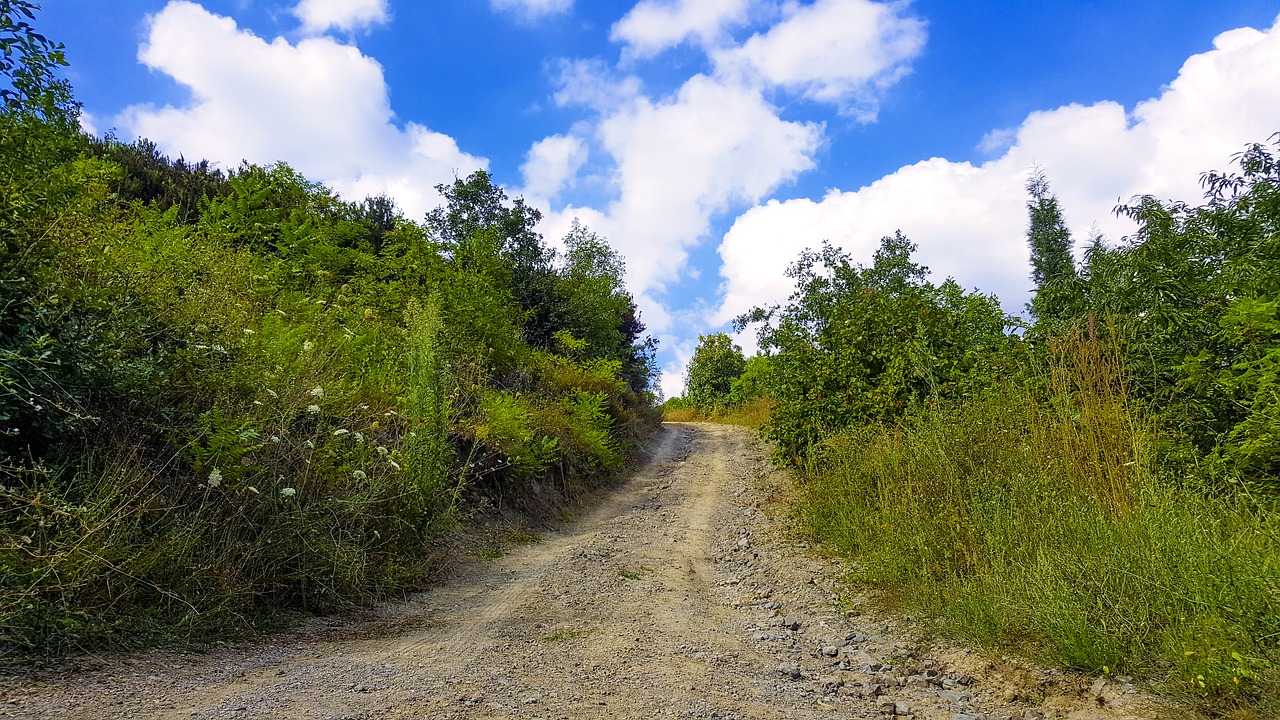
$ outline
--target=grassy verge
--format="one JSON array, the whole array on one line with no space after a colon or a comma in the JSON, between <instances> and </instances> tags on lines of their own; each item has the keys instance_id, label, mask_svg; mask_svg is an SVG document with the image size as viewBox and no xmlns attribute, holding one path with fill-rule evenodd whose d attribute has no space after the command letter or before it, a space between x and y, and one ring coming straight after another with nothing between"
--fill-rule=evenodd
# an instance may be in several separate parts
<instances>
[{"instance_id":1,"label":"grassy verge","mask_svg":"<svg viewBox=\"0 0 1280 720\"><path fill-rule=\"evenodd\" d=\"M1185 692L1207 711L1271 718L1280 706L1274 659L1280 637L1280 516L1246 490L1210 495L1161 475L1147 452L1154 440L1152 427L1134 412L1112 358L1083 345L1064 349L1040 394L1010 385L982 399L929 413L897 430L870 429L829 439L804 472L796 511L807 531L855 560L858 578L882 589L887 601L939 619L945 631L984 644L1018 648L1038 659L1098 673L1138 674L1166 691Z\"/></svg>"},{"instance_id":2,"label":"grassy verge","mask_svg":"<svg viewBox=\"0 0 1280 720\"><path fill-rule=\"evenodd\" d=\"M693 407L663 409L663 421L672 422L708 422L743 426L758 429L769 418L774 402L768 398L758 398L742 405L727 408L709 413Z\"/></svg>"}]
</instances>

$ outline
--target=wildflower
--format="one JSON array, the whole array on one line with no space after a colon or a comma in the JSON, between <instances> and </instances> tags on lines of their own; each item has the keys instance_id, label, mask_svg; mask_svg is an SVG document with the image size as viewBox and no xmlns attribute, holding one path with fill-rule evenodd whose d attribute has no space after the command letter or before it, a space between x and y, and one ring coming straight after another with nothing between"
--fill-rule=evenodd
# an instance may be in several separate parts
<instances>
[{"instance_id":1,"label":"wildflower","mask_svg":"<svg viewBox=\"0 0 1280 720\"><path fill-rule=\"evenodd\" d=\"M307 412L314 415L321 413L321 409L317 404L312 404L307 407Z\"/></svg>"},{"instance_id":2,"label":"wildflower","mask_svg":"<svg viewBox=\"0 0 1280 720\"><path fill-rule=\"evenodd\" d=\"M367 478L366 473L360 470L355 470L352 474L354 479L363 480Z\"/></svg>"},{"instance_id":3,"label":"wildflower","mask_svg":"<svg viewBox=\"0 0 1280 720\"><path fill-rule=\"evenodd\" d=\"M365 439L364 435L360 432L356 432L354 435L355 440L360 443L364 443Z\"/></svg>"},{"instance_id":4,"label":"wildflower","mask_svg":"<svg viewBox=\"0 0 1280 720\"><path fill-rule=\"evenodd\" d=\"M389 453L388 449L384 446L379 445L375 449L379 456L383 457L387 457Z\"/></svg>"},{"instance_id":5,"label":"wildflower","mask_svg":"<svg viewBox=\"0 0 1280 720\"><path fill-rule=\"evenodd\" d=\"M220 485L223 478L222 474L219 469L215 467L208 475L208 483L210 487L217 487Z\"/></svg>"},{"instance_id":6,"label":"wildflower","mask_svg":"<svg viewBox=\"0 0 1280 720\"><path fill-rule=\"evenodd\" d=\"M346 429L338 429L333 432L333 436L341 436L346 435L350 433L350 431Z\"/></svg>"},{"instance_id":7,"label":"wildflower","mask_svg":"<svg viewBox=\"0 0 1280 720\"><path fill-rule=\"evenodd\" d=\"M315 397L319 398L323 398L325 393L324 389L320 386L316 386L309 391L309 394Z\"/></svg>"},{"instance_id":8,"label":"wildflower","mask_svg":"<svg viewBox=\"0 0 1280 720\"><path fill-rule=\"evenodd\" d=\"M273 443L277 443L277 444L281 442L281 438L277 435L273 435L271 438L271 442Z\"/></svg>"},{"instance_id":9,"label":"wildflower","mask_svg":"<svg viewBox=\"0 0 1280 720\"><path fill-rule=\"evenodd\" d=\"M280 490L280 495L283 497L293 497L296 493L296 489L291 487L285 487Z\"/></svg>"},{"instance_id":10,"label":"wildflower","mask_svg":"<svg viewBox=\"0 0 1280 720\"><path fill-rule=\"evenodd\" d=\"M304 352L310 352L314 347L314 343L308 340L303 342L302 348Z\"/></svg>"},{"instance_id":11,"label":"wildflower","mask_svg":"<svg viewBox=\"0 0 1280 720\"><path fill-rule=\"evenodd\" d=\"M254 335L255 333L256 332L252 329L248 328L244 328L243 331L245 335Z\"/></svg>"},{"instance_id":12,"label":"wildflower","mask_svg":"<svg viewBox=\"0 0 1280 720\"><path fill-rule=\"evenodd\" d=\"M304 441L304 446L310 449L314 449L316 447L313 441L308 439L308 440Z\"/></svg>"},{"instance_id":13,"label":"wildflower","mask_svg":"<svg viewBox=\"0 0 1280 720\"><path fill-rule=\"evenodd\" d=\"M274 398L278 398L278 394L274 391L270 389L266 389L265 391L272 397Z\"/></svg>"},{"instance_id":14,"label":"wildflower","mask_svg":"<svg viewBox=\"0 0 1280 720\"><path fill-rule=\"evenodd\" d=\"M246 489L256 495L260 494L257 488L252 486L248 486Z\"/></svg>"},{"instance_id":15,"label":"wildflower","mask_svg":"<svg viewBox=\"0 0 1280 720\"><path fill-rule=\"evenodd\" d=\"M389 460L388 463L395 469L400 471L401 467L397 462L393 460Z\"/></svg>"},{"instance_id":16,"label":"wildflower","mask_svg":"<svg viewBox=\"0 0 1280 720\"><path fill-rule=\"evenodd\" d=\"M252 405L258 406L262 406L263 404L262 402L258 400L254 400Z\"/></svg>"}]
</instances>

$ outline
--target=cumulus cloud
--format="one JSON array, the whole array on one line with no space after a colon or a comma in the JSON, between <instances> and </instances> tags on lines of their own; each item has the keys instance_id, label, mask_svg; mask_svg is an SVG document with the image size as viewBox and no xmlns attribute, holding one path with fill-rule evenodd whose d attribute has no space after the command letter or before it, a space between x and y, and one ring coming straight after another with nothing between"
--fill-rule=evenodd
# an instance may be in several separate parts
<instances>
[{"instance_id":1,"label":"cumulus cloud","mask_svg":"<svg viewBox=\"0 0 1280 720\"><path fill-rule=\"evenodd\" d=\"M293 44L279 37L269 42L237 27L233 19L212 14L196 3L174 0L148 21L148 35L138 54L142 63L173 78L191 92L191 100L182 107L129 106L116 120L117 127L133 135L148 137L169 153L210 159L232 168L243 159L263 164L283 160L311 178L321 180L350 199L386 192L411 216L425 212L440 202L433 186L488 164L484 159L464 153L452 138L415 123L396 125L381 66L356 48L325 37L312 37Z\"/></svg>"},{"instance_id":2,"label":"cumulus cloud","mask_svg":"<svg viewBox=\"0 0 1280 720\"><path fill-rule=\"evenodd\" d=\"M531 147L522 166L524 186L520 194L533 201L548 201L554 199L574 178L587 159L588 150L582 139L572 135L553 135L537 142Z\"/></svg>"},{"instance_id":3,"label":"cumulus cloud","mask_svg":"<svg viewBox=\"0 0 1280 720\"><path fill-rule=\"evenodd\" d=\"M642 0L611 28L611 39L625 44L628 57L649 58L688 39L705 46L714 45L721 39L727 27L745 23L754 4L753 0Z\"/></svg>"},{"instance_id":4,"label":"cumulus cloud","mask_svg":"<svg viewBox=\"0 0 1280 720\"><path fill-rule=\"evenodd\" d=\"M497 11L514 13L526 19L535 19L546 16L568 12L573 7L573 0L490 0L492 8Z\"/></svg>"},{"instance_id":5,"label":"cumulus cloud","mask_svg":"<svg viewBox=\"0 0 1280 720\"><path fill-rule=\"evenodd\" d=\"M758 0L643 0L612 28L612 37L635 57L645 57L690 39L709 49L710 69L692 76L669 96L652 96L636 76L624 73L598 60L563 62L556 102L590 108L596 114L579 135L592 143L592 163L586 166L610 201L591 207L571 205L547 210L548 227L563 228L575 216L611 240L628 259L628 281L652 330L666 331L674 319L660 301L664 289L685 272L690 249L708 239L714 218L760 201L813 166L826 130L822 124L787 120L769 98L778 87L842 104L857 103L869 121L874 99L898 78L923 41L923 25L902 15L902 6L859 0L819 0L811 5L763 3ZM777 24L735 48L725 29L771 7ZM559 167L540 161L530 167Z\"/></svg>"},{"instance_id":6,"label":"cumulus cloud","mask_svg":"<svg viewBox=\"0 0 1280 720\"><path fill-rule=\"evenodd\" d=\"M685 266L688 248L709 234L711 216L729 209L734 203L749 204L759 201L775 188L813 166L812 157L821 140L821 126L783 120L758 91L698 74L686 82L673 97L656 100L641 95L626 101L605 114L595 126L593 138L613 163L609 177L616 198L601 210L570 205L550 214L561 218L578 217L608 238L628 259L628 284L647 300ZM653 302L645 315L652 328L663 314Z\"/></svg>"},{"instance_id":7,"label":"cumulus cloud","mask_svg":"<svg viewBox=\"0 0 1280 720\"><path fill-rule=\"evenodd\" d=\"M1266 32L1241 28L1216 37L1212 51L1191 57L1161 94L1128 110L1118 104L1073 105L1031 114L1012 135L999 138L1008 147L1001 156L978 165L935 158L907 166L865 187L850 191L833 190L820 200L800 199L760 204L739 216L721 243L723 301L713 321L724 322L756 305L784 302L793 287L778 271L807 247L816 247L826 238L867 262L879 238L899 228L920 245L919 258L939 276L953 276L964 285L999 294L1007 311L1020 312L1030 295L1024 182L1033 166L1044 168L1076 238L1083 242L1094 226L1113 240L1133 229L1111 212L1116 204L1140 193L1191 201L1200 198L1199 173L1226 166L1231 155L1275 132L1280 108L1280 23Z\"/></svg>"},{"instance_id":8,"label":"cumulus cloud","mask_svg":"<svg viewBox=\"0 0 1280 720\"><path fill-rule=\"evenodd\" d=\"M924 21L903 14L903 6L869 0L817 0L811 4L786 3L783 7L784 19L765 32L756 34L739 47L718 51L713 56L720 72L739 72L756 76L768 84L801 93L813 100L836 103L862 121L873 121L877 115L879 95L909 71L909 62L920 54L927 39Z\"/></svg>"},{"instance_id":9,"label":"cumulus cloud","mask_svg":"<svg viewBox=\"0 0 1280 720\"><path fill-rule=\"evenodd\" d=\"M322 33L331 29L351 31L372 25L386 22L388 18L387 0L301 0L291 11L302 23L303 33Z\"/></svg>"}]
</instances>

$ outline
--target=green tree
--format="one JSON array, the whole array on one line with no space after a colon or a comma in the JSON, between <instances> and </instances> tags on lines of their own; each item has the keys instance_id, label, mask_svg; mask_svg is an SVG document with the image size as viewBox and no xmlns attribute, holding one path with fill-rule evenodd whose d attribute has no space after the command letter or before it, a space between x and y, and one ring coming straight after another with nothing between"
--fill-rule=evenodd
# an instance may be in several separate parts
<instances>
[{"instance_id":1,"label":"green tree","mask_svg":"<svg viewBox=\"0 0 1280 720\"><path fill-rule=\"evenodd\" d=\"M1166 203L1149 196L1138 197L1117 211L1138 223L1136 232L1114 248L1098 242L1086 253L1085 276L1089 311L1114 321L1123 337L1134 392L1159 412L1169 433L1181 440L1167 446L1170 452L1194 451L1194 463L1206 458L1228 473L1280 488L1280 404L1276 401L1280 380L1280 228L1280 163L1275 149L1257 143L1236 157L1239 172L1205 174L1205 204Z\"/></svg>"},{"instance_id":2,"label":"green tree","mask_svg":"<svg viewBox=\"0 0 1280 720\"><path fill-rule=\"evenodd\" d=\"M944 398L962 396L982 386L999 372L996 359L1007 342L1004 330L1008 321L995 297L965 292L951 279L936 287L926 279L927 269L911 258L915 245L899 233L883 239L870 266L857 265L840 249L825 244L820 252L806 251L787 272L797 283L787 305L756 309L735 321L739 328L760 321L760 347L769 354L769 391L776 405L764 431L776 444L780 458L795 463L827 433L868 423L896 421L908 411Z\"/></svg>"},{"instance_id":3,"label":"green tree","mask_svg":"<svg viewBox=\"0 0 1280 720\"><path fill-rule=\"evenodd\" d=\"M741 348L734 344L729 336L723 333L700 336L698 345L686 368L687 372L685 398L705 412L711 412L722 408L729 404L734 383L743 373L747 365Z\"/></svg>"},{"instance_id":4,"label":"green tree","mask_svg":"<svg viewBox=\"0 0 1280 720\"><path fill-rule=\"evenodd\" d=\"M1080 288L1072 254L1072 239L1056 196L1051 192L1048 181L1042 170L1037 169L1027 183L1026 188L1031 198L1027 205L1029 216L1028 240L1032 266L1031 278L1035 285L1035 294L1027 309L1038 322L1049 324L1063 319L1079 307Z\"/></svg>"}]
</instances>

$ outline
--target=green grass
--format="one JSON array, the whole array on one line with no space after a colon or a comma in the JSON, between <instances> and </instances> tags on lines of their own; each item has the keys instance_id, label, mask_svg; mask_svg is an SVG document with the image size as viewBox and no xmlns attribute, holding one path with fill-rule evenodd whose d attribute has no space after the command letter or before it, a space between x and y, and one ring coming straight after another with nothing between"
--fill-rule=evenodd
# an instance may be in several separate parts
<instances>
[{"instance_id":1,"label":"green grass","mask_svg":"<svg viewBox=\"0 0 1280 720\"><path fill-rule=\"evenodd\" d=\"M758 429L768 419L773 407L773 401L768 398L759 398L748 403L723 409L710 414L694 407L671 408L663 410L663 420L669 422L707 422L742 426Z\"/></svg>"},{"instance_id":2,"label":"green grass","mask_svg":"<svg viewBox=\"0 0 1280 720\"><path fill-rule=\"evenodd\" d=\"M639 580L646 576L652 569L645 567L640 567L638 568L618 568L618 576L627 580Z\"/></svg>"},{"instance_id":3,"label":"green grass","mask_svg":"<svg viewBox=\"0 0 1280 720\"><path fill-rule=\"evenodd\" d=\"M857 579L881 588L883 600L937 618L945 631L989 645L1020 648L1038 659L1093 672L1139 674L1166 691L1186 694L1204 709L1266 718L1280 706L1274 662L1280 639L1280 515L1246 491L1209 495L1181 478L1162 478L1148 451L1155 439L1153 427L1132 410L1112 359L1093 351L1067 348L1038 398L1012 385L985 398L933 412L897 430L870 429L829 439L803 474L796 514L808 532L856 560Z\"/></svg>"}]
</instances>

